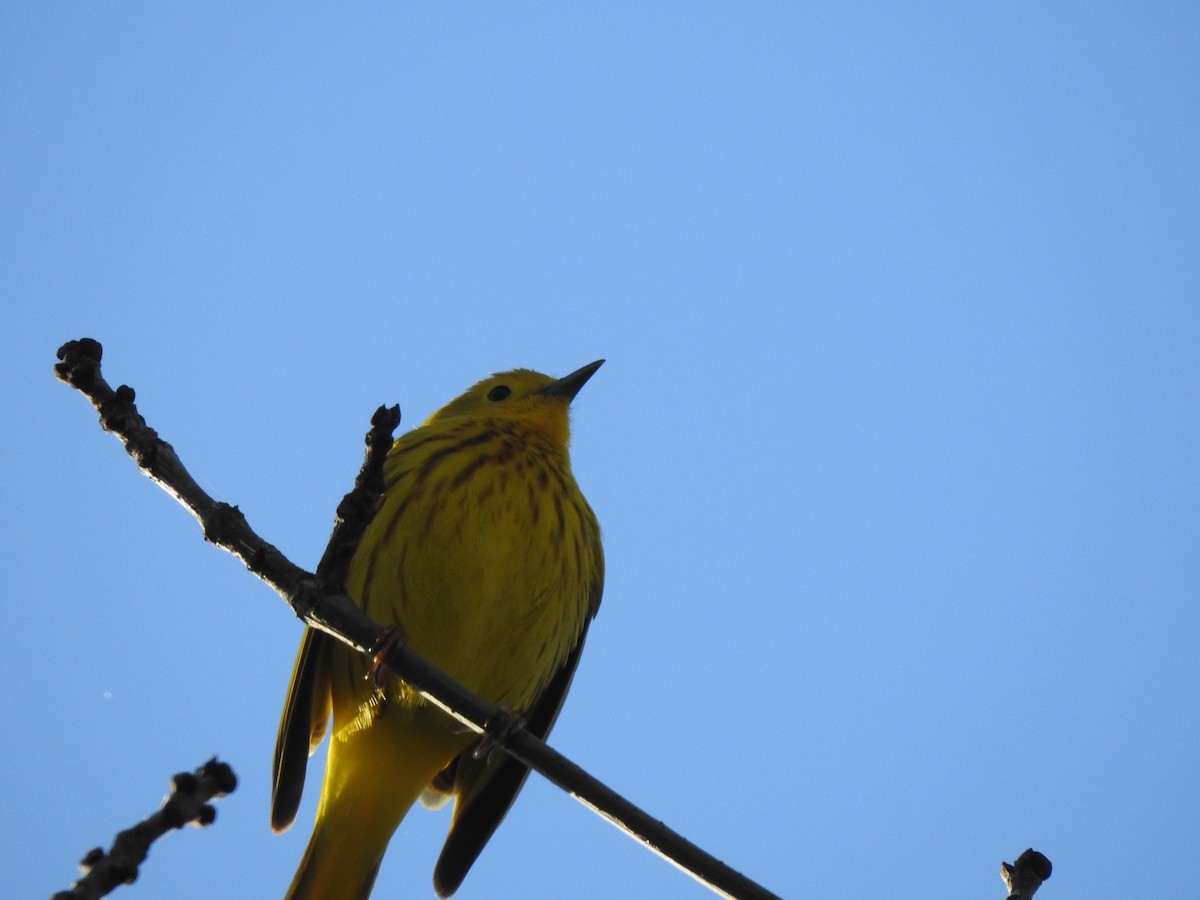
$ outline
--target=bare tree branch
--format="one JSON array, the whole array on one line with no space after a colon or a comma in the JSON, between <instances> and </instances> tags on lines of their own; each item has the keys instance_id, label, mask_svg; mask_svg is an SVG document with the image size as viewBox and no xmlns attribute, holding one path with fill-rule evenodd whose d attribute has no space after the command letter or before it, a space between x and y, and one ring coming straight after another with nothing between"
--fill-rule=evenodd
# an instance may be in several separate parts
<instances>
[{"instance_id":1,"label":"bare tree branch","mask_svg":"<svg viewBox=\"0 0 1200 900\"><path fill-rule=\"evenodd\" d=\"M1009 892L1007 900L1030 900L1043 882L1049 878L1052 872L1051 861L1043 854L1030 848L1023 852L1012 865L1002 861L1001 868L1001 876Z\"/></svg>"},{"instance_id":2,"label":"bare tree branch","mask_svg":"<svg viewBox=\"0 0 1200 900\"><path fill-rule=\"evenodd\" d=\"M67 891L56 893L51 900L95 900L108 894L118 886L134 882L153 842L169 831L190 824L205 828L215 820L216 810L208 801L231 793L237 787L237 779L231 768L213 758L193 773L179 773L172 778L170 794L158 811L133 827L118 833L108 854L98 847L88 852L79 865L85 875Z\"/></svg>"},{"instance_id":3,"label":"bare tree branch","mask_svg":"<svg viewBox=\"0 0 1200 900\"><path fill-rule=\"evenodd\" d=\"M380 408L374 418L367 456L353 492L338 506L339 520L316 576L299 568L254 533L237 507L213 500L190 476L172 449L145 422L134 405L134 390L123 385L113 391L100 375L101 345L90 338L61 346L55 371L57 378L85 394L99 412L102 427L115 434L147 475L183 504L200 522L205 539L240 558L248 569L278 592L302 620L365 654L380 648L383 663L434 703L477 732L488 734L499 748L539 773L715 892L739 900L779 900L775 894L722 863L587 774L523 728L513 726L508 717L417 656L389 630L373 623L341 589L350 556L372 514L382 487L381 467L392 430L399 421L397 408Z\"/></svg>"}]
</instances>

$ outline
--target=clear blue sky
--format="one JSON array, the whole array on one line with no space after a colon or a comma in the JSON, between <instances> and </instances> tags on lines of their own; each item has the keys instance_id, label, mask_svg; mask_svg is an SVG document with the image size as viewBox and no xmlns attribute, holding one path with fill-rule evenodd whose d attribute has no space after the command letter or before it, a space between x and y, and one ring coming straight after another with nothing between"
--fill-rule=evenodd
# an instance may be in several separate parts
<instances>
[{"instance_id":1,"label":"clear blue sky","mask_svg":"<svg viewBox=\"0 0 1200 900\"><path fill-rule=\"evenodd\" d=\"M3 517L5 738L0 745L6 892L41 897L70 883L78 857L158 805L169 775L218 753L242 778L210 831L174 834L157 846L130 897L276 897L284 890L306 840L315 789L286 837L268 833L268 778L277 717L300 628L286 607L229 558L204 544L192 519L137 471L82 399L51 378L55 348L85 334L103 341L109 379L134 385L142 411L204 483L301 565L315 565L376 405L399 401L408 428L482 375L520 365L560 374L601 356L609 360L576 403L573 464L606 532L607 596L553 744L694 840L786 897L934 897L1003 897L997 865L1034 845L1056 865L1044 897L1194 897L1200 802L1200 7L1195 4L349 4L7 4L0 13L0 287L7 412ZM467 881L461 898L701 898L706 892L536 777ZM391 845L377 895L425 898L447 817L414 812Z\"/></svg>"}]
</instances>

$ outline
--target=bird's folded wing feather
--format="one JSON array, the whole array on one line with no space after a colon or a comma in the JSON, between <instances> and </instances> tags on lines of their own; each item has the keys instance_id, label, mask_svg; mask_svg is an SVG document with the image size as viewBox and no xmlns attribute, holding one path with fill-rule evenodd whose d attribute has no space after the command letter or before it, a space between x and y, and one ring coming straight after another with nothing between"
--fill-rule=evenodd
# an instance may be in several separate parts
<instances>
[{"instance_id":1,"label":"bird's folded wing feather","mask_svg":"<svg viewBox=\"0 0 1200 900\"><path fill-rule=\"evenodd\" d=\"M271 824L275 832L285 831L294 821L303 791L308 757L324 737L331 712L331 699L329 653L333 638L319 630L307 628L301 643L293 670L276 741L273 766Z\"/></svg>"},{"instance_id":2,"label":"bird's folded wing feather","mask_svg":"<svg viewBox=\"0 0 1200 900\"><path fill-rule=\"evenodd\" d=\"M434 872L434 888L441 897L453 894L508 811L528 774L528 768L503 752L497 754L489 761L473 758L476 742L456 758L448 769L453 771L456 800L453 820ZM557 672L524 716L527 730L544 740L556 720L578 664L590 622L598 610L603 588L603 557L598 549L596 570L589 588L588 614L578 640Z\"/></svg>"}]
</instances>

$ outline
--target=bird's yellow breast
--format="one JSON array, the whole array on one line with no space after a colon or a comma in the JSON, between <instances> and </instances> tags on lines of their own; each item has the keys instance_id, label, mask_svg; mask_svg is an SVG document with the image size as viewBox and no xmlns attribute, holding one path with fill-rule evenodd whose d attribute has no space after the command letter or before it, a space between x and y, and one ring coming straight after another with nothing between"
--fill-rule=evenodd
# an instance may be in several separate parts
<instances>
[{"instance_id":1,"label":"bird's yellow breast","mask_svg":"<svg viewBox=\"0 0 1200 900\"><path fill-rule=\"evenodd\" d=\"M350 567L347 590L377 623L401 625L413 650L487 700L519 710L529 706L578 641L594 601L595 574L602 566L598 524L570 471L564 442L535 423L502 417L431 422L396 441L385 467L387 487L381 506L363 538ZM406 704L420 702L416 694L402 688L393 700ZM353 690L353 704L359 707L370 691ZM341 703L335 687L335 717Z\"/></svg>"}]
</instances>

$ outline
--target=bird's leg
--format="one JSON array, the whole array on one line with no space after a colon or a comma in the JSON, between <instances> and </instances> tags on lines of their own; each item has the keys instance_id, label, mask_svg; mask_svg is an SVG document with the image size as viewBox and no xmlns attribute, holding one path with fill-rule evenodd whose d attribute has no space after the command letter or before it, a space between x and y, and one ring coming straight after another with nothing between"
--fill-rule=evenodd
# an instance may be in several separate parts
<instances>
[{"instance_id":1,"label":"bird's leg","mask_svg":"<svg viewBox=\"0 0 1200 900\"><path fill-rule=\"evenodd\" d=\"M373 655L373 662L368 672L368 677L372 678L377 689L383 687L387 676L390 672L386 664L386 656L389 651L406 642L406 634L403 627L397 624L387 627L384 634L372 649Z\"/></svg>"},{"instance_id":2,"label":"bird's leg","mask_svg":"<svg viewBox=\"0 0 1200 900\"><path fill-rule=\"evenodd\" d=\"M493 755L514 733L525 727L526 723L523 717L517 712L503 705L497 705L493 713L484 724L484 733L471 755L476 759L490 762Z\"/></svg>"}]
</instances>

